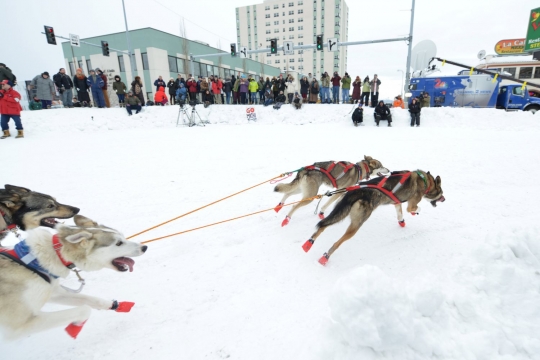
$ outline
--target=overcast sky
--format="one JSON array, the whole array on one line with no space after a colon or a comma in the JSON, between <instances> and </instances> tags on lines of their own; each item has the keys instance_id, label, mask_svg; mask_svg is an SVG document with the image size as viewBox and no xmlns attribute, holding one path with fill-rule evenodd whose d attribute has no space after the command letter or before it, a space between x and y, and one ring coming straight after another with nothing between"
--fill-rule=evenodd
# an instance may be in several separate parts
<instances>
[{"instance_id":1,"label":"overcast sky","mask_svg":"<svg viewBox=\"0 0 540 360\"><path fill-rule=\"evenodd\" d=\"M117 32L125 30L121 0L94 0L78 2L71 0L26 0L3 2L0 62L6 63L13 71L19 80L29 80L44 71L48 71L52 76L64 64L61 46L48 45L43 34L43 25L53 26L57 35L77 34L82 38ZM511 1L505 0L453 0L449 1L431 0L416 0L413 46L424 39L432 39L438 47L438 56L476 66L478 51L484 49L490 54L499 39L525 38L529 11L540 5L538 1L528 0ZM229 44L236 41L235 8L262 2L250 0L125 0L129 29L151 27L170 33L179 35L180 24L184 16L188 39L205 41L216 48L220 41L222 50L229 51ZM400 37L407 36L409 31L411 0L349 0L349 41L358 41ZM349 47L347 70L352 77L378 74L382 82L381 91L383 97L392 98L401 92L401 72L406 66L407 47L404 41L381 44Z\"/></svg>"}]
</instances>

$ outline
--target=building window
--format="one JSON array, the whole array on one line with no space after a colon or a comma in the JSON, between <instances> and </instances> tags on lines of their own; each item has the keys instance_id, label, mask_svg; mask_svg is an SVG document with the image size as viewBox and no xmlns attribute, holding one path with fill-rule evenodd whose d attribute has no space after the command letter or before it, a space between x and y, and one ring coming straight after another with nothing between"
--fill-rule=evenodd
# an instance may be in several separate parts
<instances>
[{"instance_id":1,"label":"building window","mask_svg":"<svg viewBox=\"0 0 540 360\"><path fill-rule=\"evenodd\" d=\"M294 6L294 2L289 2L289 7L293 7Z\"/></svg>"},{"instance_id":2,"label":"building window","mask_svg":"<svg viewBox=\"0 0 540 360\"><path fill-rule=\"evenodd\" d=\"M298 5L303 5L303 1L301 0L299 2L298 0Z\"/></svg>"},{"instance_id":3,"label":"building window","mask_svg":"<svg viewBox=\"0 0 540 360\"><path fill-rule=\"evenodd\" d=\"M92 69L93 69L91 64L91 60L87 59L86 62L88 72Z\"/></svg>"},{"instance_id":4,"label":"building window","mask_svg":"<svg viewBox=\"0 0 540 360\"><path fill-rule=\"evenodd\" d=\"M305 68L303 66L299 66L298 69L298 70L302 70Z\"/></svg>"},{"instance_id":5,"label":"building window","mask_svg":"<svg viewBox=\"0 0 540 360\"><path fill-rule=\"evenodd\" d=\"M303 38L303 34L299 34L298 36L299 40L301 38Z\"/></svg>"},{"instance_id":6,"label":"building window","mask_svg":"<svg viewBox=\"0 0 540 360\"><path fill-rule=\"evenodd\" d=\"M270 14L266 14L265 17L266 18L270 18Z\"/></svg>"},{"instance_id":7,"label":"building window","mask_svg":"<svg viewBox=\"0 0 540 360\"><path fill-rule=\"evenodd\" d=\"M271 30L266 30L266 34L270 34L271 32Z\"/></svg>"},{"instance_id":8,"label":"building window","mask_svg":"<svg viewBox=\"0 0 540 360\"><path fill-rule=\"evenodd\" d=\"M148 56L147 53L141 53L143 68L143 70L149 70Z\"/></svg>"},{"instance_id":9,"label":"building window","mask_svg":"<svg viewBox=\"0 0 540 360\"><path fill-rule=\"evenodd\" d=\"M298 18L298 22L303 22L303 18Z\"/></svg>"},{"instance_id":10,"label":"building window","mask_svg":"<svg viewBox=\"0 0 540 360\"><path fill-rule=\"evenodd\" d=\"M303 54L303 50L298 50L298 54Z\"/></svg>"},{"instance_id":11,"label":"building window","mask_svg":"<svg viewBox=\"0 0 540 360\"><path fill-rule=\"evenodd\" d=\"M303 30L303 26L298 26L298 28L299 32L301 30ZM316 28L316 25L314 25L314 28Z\"/></svg>"},{"instance_id":12,"label":"building window","mask_svg":"<svg viewBox=\"0 0 540 360\"><path fill-rule=\"evenodd\" d=\"M285 8L285 4L282 4L282 7Z\"/></svg>"},{"instance_id":13,"label":"building window","mask_svg":"<svg viewBox=\"0 0 540 360\"><path fill-rule=\"evenodd\" d=\"M173 73L178 73L176 58L177 57L169 56L168 55L169 71Z\"/></svg>"},{"instance_id":14,"label":"building window","mask_svg":"<svg viewBox=\"0 0 540 360\"><path fill-rule=\"evenodd\" d=\"M270 22L265 22L267 23L264 25L269 26L272 24Z\"/></svg>"},{"instance_id":15,"label":"building window","mask_svg":"<svg viewBox=\"0 0 540 360\"><path fill-rule=\"evenodd\" d=\"M503 71L506 72L510 73L512 77L516 77L516 68L514 67L512 68L504 68Z\"/></svg>"},{"instance_id":16,"label":"building window","mask_svg":"<svg viewBox=\"0 0 540 360\"><path fill-rule=\"evenodd\" d=\"M121 56L118 56L119 67L119 71L121 72L125 72L126 71L125 68L124 59L123 55L119 55Z\"/></svg>"},{"instance_id":17,"label":"building window","mask_svg":"<svg viewBox=\"0 0 540 360\"><path fill-rule=\"evenodd\" d=\"M275 64L279 64L280 62L280 60L275 60Z\"/></svg>"},{"instance_id":18,"label":"building window","mask_svg":"<svg viewBox=\"0 0 540 360\"><path fill-rule=\"evenodd\" d=\"M273 8L276 9L280 8L279 7L279 4L275 4Z\"/></svg>"},{"instance_id":19,"label":"building window","mask_svg":"<svg viewBox=\"0 0 540 360\"><path fill-rule=\"evenodd\" d=\"M528 79L532 78L533 68L534 67L521 67L519 73L519 78L522 79Z\"/></svg>"},{"instance_id":20,"label":"building window","mask_svg":"<svg viewBox=\"0 0 540 360\"><path fill-rule=\"evenodd\" d=\"M274 21L274 25L279 25L279 21Z\"/></svg>"},{"instance_id":21,"label":"building window","mask_svg":"<svg viewBox=\"0 0 540 360\"><path fill-rule=\"evenodd\" d=\"M185 64L185 60L183 59L177 58L176 61L177 61L177 65L178 73L182 73L184 74L186 73Z\"/></svg>"},{"instance_id":22,"label":"building window","mask_svg":"<svg viewBox=\"0 0 540 360\"><path fill-rule=\"evenodd\" d=\"M289 35L289 39L294 39L294 35Z\"/></svg>"},{"instance_id":23,"label":"building window","mask_svg":"<svg viewBox=\"0 0 540 360\"><path fill-rule=\"evenodd\" d=\"M303 62L303 58L299 58L298 61L299 62Z\"/></svg>"},{"instance_id":24,"label":"building window","mask_svg":"<svg viewBox=\"0 0 540 360\"><path fill-rule=\"evenodd\" d=\"M270 10L270 6L265 6L265 10Z\"/></svg>"},{"instance_id":25,"label":"building window","mask_svg":"<svg viewBox=\"0 0 540 360\"><path fill-rule=\"evenodd\" d=\"M274 13L274 17L279 17L279 13Z\"/></svg>"},{"instance_id":26,"label":"building window","mask_svg":"<svg viewBox=\"0 0 540 360\"><path fill-rule=\"evenodd\" d=\"M299 42L298 45L303 45L303 42Z\"/></svg>"},{"instance_id":27,"label":"building window","mask_svg":"<svg viewBox=\"0 0 540 360\"><path fill-rule=\"evenodd\" d=\"M290 63L294 63L294 59L295 58L289 60Z\"/></svg>"},{"instance_id":28,"label":"building window","mask_svg":"<svg viewBox=\"0 0 540 360\"><path fill-rule=\"evenodd\" d=\"M540 67L536 67L535 69L534 78L536 79L540 78Z\"/></svg>"},{"instance_id":29,"label":"building window","mask_svg":"<svg viewBox=\"0 0 540 360\"><path fill-rule=\"evenodd\" d=\"M289 19L289 23L294 23L294 19Z\"/></svg>"},{"instance_id":30,"label":"building window","mask_svg":"<svg viewBox=\"0 0 540 360\"><path fill-rule=\"evenodd\" d=\"M340 7L338 3L336 6L336 9L339 9Z\"/></svg>"},{"instance_id":31,"label":"building window","mask_svg":"<svg viewBox=\"0 0 540 360\"><path fill-rule=\"evenodd\" d=\"M267 63L269 65L271 65L272 61L271 60L267 60L266 64Z\"/></svg>"},{"instance_id":32,"label":"building window","mask_svg":"<svg viewBox=\"0 0 540 360\"><path fill-rule=\"evenodd\" d=\"M274 33L279 33L279 29L274 29Z\"/></svg>"},{"instance_id":33,"label":"building window","mask_svg":"<svg viewBox=\"0 0 540 360\"><path fill-rule=\"evenodd\" d=\"M294 31L294 27L289 27L289 31Z\"/></svg>"},{"instance_id":34,"label":"building window","mask_svg":"<svg viewBox=\"0 0 540 360\"><path fill-rule=\"evenodd\" d=\"M290 70L295 70L295 67L294 66L290 66Z\"/></svg>"},{"instance_id":35,"label":"building window","mask_svg":"<svg viewBox=\"0 0 540 360\"><path fill-rule=\"evenodd\" d=\"M297 13L299 14L303 14L303 9L300 9L300 11L299 9Z\"/></svg>"}]
</instances>

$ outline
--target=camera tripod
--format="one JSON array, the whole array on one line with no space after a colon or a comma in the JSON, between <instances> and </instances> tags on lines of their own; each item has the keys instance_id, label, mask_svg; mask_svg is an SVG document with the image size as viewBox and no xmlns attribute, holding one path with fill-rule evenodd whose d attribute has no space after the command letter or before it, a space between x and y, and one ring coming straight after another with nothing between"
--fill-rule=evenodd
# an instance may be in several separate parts
<instances>
[{"instance_id":1,"label":"camera tripod","mask_svg":"<svg viewBox=\"0 0 540 360\"><path fill-rule=\"evenodd\" d=\"M186 108L186 106L181 106L179 112L177 120L177 126L178 126L180 118L181 117L182 117L183 125L187 125L188 127L197 126L205 126L205 124L210 124L210 122L206 120L202 120L196 109L196 105L194 104L190 104L191 106L191 113L188 115Z\"/></svg>"}]
</instances>

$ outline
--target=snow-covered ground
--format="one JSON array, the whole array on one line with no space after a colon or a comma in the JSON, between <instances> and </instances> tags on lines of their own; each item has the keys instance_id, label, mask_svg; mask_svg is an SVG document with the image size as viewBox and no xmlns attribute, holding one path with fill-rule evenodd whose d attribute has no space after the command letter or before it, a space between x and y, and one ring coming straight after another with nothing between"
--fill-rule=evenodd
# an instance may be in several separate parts
<instances>
[{"instance_id":1,"label":"snow-covered ground","mask_svg":"<svg viewBox=\"0 0 540 360\"><path fill-rule=\"evenodd\" d=\"M446 202L435 208L423 201L421 216L406 215L407 227L398 227L393 206L379 208L352 239L345 243L323 268L317 260L345 230L348 220L325 231L307 255L301 248L316 225L315 203L298 210L287 227L279 226L288 209L269 212L151 243L145 256L137 258L133 273L116 273L108 270L86 274L85 294L137 302L130 314L94 311L77 340L70 339L61 328L11 342L0 341L2 359L310 359L540 359L540 236L538 228L540 128L538 115L481 109L423 109L421 128L409 128L407 111L394 109L394 127L375 127L368 109L364 127L353 128L348 105L310 105L297 112L287 105L278 111L256 106L258 121L247 123L245 106L213 106L209 109L198 107L201 117L212 122L205 127L176 127L178 107L150 108L129 118L123 109L65 109L23 113L26 138L0 140L3 157L2 183L20 185L55 196L61 202L82 208L81 214L131 234L283 173L317 161L332 160L359 161L365 154L375 157L391 170L425 170L441 176ZM140 241L276 206L282 196L272 192L274 185L266 184L133 239ZM75 278L65 282L75 286Z\"/></svg>"}]
</instances>

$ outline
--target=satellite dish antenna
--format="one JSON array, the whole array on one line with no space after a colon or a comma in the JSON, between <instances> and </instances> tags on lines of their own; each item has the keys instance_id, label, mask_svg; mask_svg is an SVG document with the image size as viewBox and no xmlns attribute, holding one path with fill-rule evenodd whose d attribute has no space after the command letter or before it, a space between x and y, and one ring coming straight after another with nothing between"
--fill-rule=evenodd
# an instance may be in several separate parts
<instances>
[{"instance_id":1,"label":"satellite dish antenna","mask_svg":"<svg viewBox=\"0 0 540 360\"><path fill-rule=\"evenodd\" d=\"M484 59L486 55L486 51L484 50L480 50L477 55L477 58L480 60Z\"/></svg>"},{"instance_id":2,"label":"satellite dish antenna","mask_svg":"<svg viewBox=\"0 0 540 360\"><path fill-rule=\"evenodd\" d=\"M411 65L413 69L413 72L426 69L428 65L431 58L435 57L437 52L437 48L434 42L430 40L423 40L414 46L412 50L412 60Z\"/></svg>"}]
</instances>

